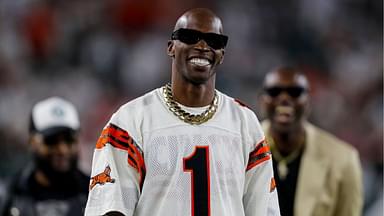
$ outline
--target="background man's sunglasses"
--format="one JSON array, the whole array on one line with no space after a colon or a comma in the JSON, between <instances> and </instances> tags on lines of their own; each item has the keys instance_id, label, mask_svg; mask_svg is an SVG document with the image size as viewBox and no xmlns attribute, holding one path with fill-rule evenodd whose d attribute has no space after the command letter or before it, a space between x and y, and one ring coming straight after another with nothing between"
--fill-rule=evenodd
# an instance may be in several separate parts
<instances>
[{"instance_id":1,"label":"background man's sunglasses","mask_svg":"<svg viewBox=\"0 0 384 216\"><path fill-rule=\"evenodd\" d=\"M69 132L65 131L67 132L63 132L46 136L44 138L44 143L49 146L53 146L58 144L60 142L64 142L71 145L77 141L77 139L74 133L67 131Z\"/></svg>"},{"instance_id":2,"label":"background man's sunglasses","mask_svg":"<svg viewBox=\"0 0 384 216\"><path fill-rule=\"evenodd\" d=\"M297 98L301 96L301 95L307 91L305 88L299 87L271 87L267 88L264 88L264 90L269 96L274 97L280 96L279 95L283 92L285 92L293 98Z\"/></svg>"},{"instance_id":3,"label":"background man's sunglasses","mask_svg":"<svg viewBox=\"0 0 384 216\"><path fill-rule=\"evenodd\" d=\"M217 50L218 49L222 49L226 47L228 39L228 36L214 33L203 33L199 31L190 29L180 28L172 33L171 39L174 40L178 40L186 44L192 45L197 43L201 40L203 40L212 48Z\"/></svg>"}]
</instances>

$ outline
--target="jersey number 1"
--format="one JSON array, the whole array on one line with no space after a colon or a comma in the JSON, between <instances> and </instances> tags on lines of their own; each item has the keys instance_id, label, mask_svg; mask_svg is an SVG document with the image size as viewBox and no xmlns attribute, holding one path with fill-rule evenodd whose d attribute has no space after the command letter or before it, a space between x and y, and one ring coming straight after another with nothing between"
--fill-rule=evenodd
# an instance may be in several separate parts
<instances>
[{"instance_id":1,"label":"jersey number 1","mask_svg":"<svg viewBox=\"0 0 384 216\"><path fill-rule=\"evenodd\" d=\"M210 186L209 163L209 146L196 146L193 153L187 157L183 158L183 168L185 172L191 172L191 205L192 216L210 216Z\"/></svg>"}]
</instances>

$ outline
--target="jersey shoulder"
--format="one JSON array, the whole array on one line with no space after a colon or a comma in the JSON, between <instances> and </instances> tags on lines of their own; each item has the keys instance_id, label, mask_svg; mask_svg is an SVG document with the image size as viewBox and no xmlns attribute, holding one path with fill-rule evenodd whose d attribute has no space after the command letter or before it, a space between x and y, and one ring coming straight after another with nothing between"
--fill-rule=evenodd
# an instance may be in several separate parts
<instances>
[{"instance_id":1,"label":"jersey shoulder","mask_svg":"<svg viewBox=\"0 0 384 216\"><path fill-rule=\"evenodd\" d=\"M221 96L222 94L223 101L223 105L225 108L229 108L233 113L239 113L246 118L252 116L256 117L256 115L255 113L250 106L249 106L244 102L239 99L235 98L232 97L220 92Z\"/></svg>"},{"instance_id":2,"label":"jersey shoulder","mask_svg":"<svg viewBox=\"0 0 384 216\"><path fill-rule=\"evenodd\" d=\"M223 100L222 107L226 115L226 119L230 119L232 124L237 125L242 130L243 136L248 137L247 139L252 143L257 143L264 139L264 134L261 128L259 120L255 112L248 106L243 102L239 100L229 96L223 93L221 93Z\"/></svg>"},{"instance_id":3,"label":"jersey shoulder","mask_svg":"<svg viewBox=\"0 0 384 216\"><path fill-rule=\"evenodd\" d=\"M141 109L146 106L153 105L153 103L156 99L157 95L156 93L161 89L155 89L143 95L133 99L129 101L121 106L120 107L116 113L136 110Z\"/></svg>"},{"instance_id":4,"label":"jersey shoulder","mask_svg":"<svg viewBox=\"0 0 384 216\"><path fill-rule=\"evenodd\" d=\"M144 119L144 116L149 114L150 110L157 110L152 106L157 106L158 94L155 92L160 90L159 89L155 89L120 106L117 110L112 116L106 126L106 127L112 124L116 126L129 133L135 140L140 142L141 138L141 126Z\"/></svg>"}]
</instances>

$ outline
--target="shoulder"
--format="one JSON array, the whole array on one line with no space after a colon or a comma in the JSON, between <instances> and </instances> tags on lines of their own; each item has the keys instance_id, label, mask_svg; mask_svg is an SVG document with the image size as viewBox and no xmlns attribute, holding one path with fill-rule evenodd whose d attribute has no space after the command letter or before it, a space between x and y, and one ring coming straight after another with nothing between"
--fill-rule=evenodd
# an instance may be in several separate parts
<instances>
[{"instance_id":1,"label":"shoulder","mask_svg":"<svg viewBox=\"0 0 384 216\"><path fill-rule=\"evenodd\" d=\"M32 172L34 168L35 167L30 164L25 167L17 172L13 175L3 179L0 182L0 215L5 215L7 211L8 211L10 206L14 201L18 197L22 196L23 197L29 197L31 196L30 189L28 185L28 181L32 174Z\"/></svg>"},{"instance_id":2,"label":"shoulder","mask_svg":"<svg viewBox=\"0 0 384 216\"><path fill-rule=\"evenodd\" d=\"M348 143L342 140L329 132L314 125L310 123L306 123L305 127L308 134L308 141L312 143L314 148L318 151L323 152L323 155L328 157L331 160L337 160L340 164L345 163L349 163L349 161L358 159L358 153L355 147Z\"/></svg>"},{"instance_id":3,"label":"shoulder","mask_svg":"<svg viewBox=\"0 0 384 216\"><path fill-rule=\"evenodd\" d=\"M139 110L147 106L153 105L156 100L161 89L159 88L157 88L141 96L129 101L121 106L119 108L116 113L123 113L125 112Z\"/></svg>"},{"instance_id":4,"label":"shoulder","mask_svg":"<svg viewBox=\"0 0 384 216\"><path fill-rule=\"evenodd\" d=\"M159 88L151 91L126 103L119 107L116 112L112 115L110 122L115 124L119 126L120 127L124 127L126 122L127 123L132 123L136 122L142 118L143 117L143 113L148 111L148 107L154 105L157 100L158 102L158 95L160 90Z\"/></svg>"},{"instance_id":5,"label":"shoulder","mask_svg":"<svg viewBox=\"0 0 384 216\"><path fill-rule=\"evenodd\" d=\"M236 121L237 121L242 125L251 129L258 128L260 127L260 123L258 118L255 112L248 106L243 102L238 99L236 99L227 95L223 93L219 93L221 94L223 99L223 103L222 106L224 110L226 110L227 115L229 116Z\"/></svg>"},{"instance_id":6,"label":"shoulder","mask_svg":"<svg viewBox=\"0 0 384 216\"><path fill-rule=\"evenodd\" d=\"M5 202L7 195L7 191L8 193L6 183L3 179L0 179L0 213L1 211L4 207L5 206Z\"/></svg>"},{"instance_id":7,"label":"shoulder","mask_svg":"<svg viewBox=\"0 0 384 216\"><path fill-rule=\"evenodd\" d=\"M230 119L232 124L237 124L244 136L248 137L251 141L252 144L260 142L264 138L264 134L261 128L259 120L255 112L248 106L243 102L238 99L229 96L223 93L219 93L223 99L222 106L225 111L225 118Z\"/></svg>"},{"instance_id":8,"label":"shoulder","mask_svg":"<svg viewBox=\"0 0 384 216\"><path fill-rule=\"evenodd\" d=\"M356 151L356 149L350 144L337 137L331 133L314 125L310 123L306 123L305 127L308 133L315 137L318 142L321 142L325 144L321 145L325 147L323 148L331 148L335 151L338 152L351 153Z\"/></svg>"},{"instance_id":9,"label":"shoulder","mask_svg":"<svg viewBox=\"0 0 384 216\"><path fill-rule=\"evenodd\" d=\"M239 99L235 98L234 98L223 93L218 91L221 96L223 99L223 105L225 108L229 108L233 113L239 113L248 117L253 116L257 117L256 116L256 115L252 109L244 102Z\"/></svg>"},{"instance_id":10,"label":"shoulder","mask_svg":"<svg viewBox=\"0 0 384 216\"><path fill-rule=\"evenodd\" d=\"M159 97L161 89L157 88L120 106L110 119L104 129L105 129L112 125L117 128L120 132L129 134L135 141L141 143L142 137L142 126L144 119L144 117L154 113L159 105L160 101Z\"/></svg>"}]
</instances>

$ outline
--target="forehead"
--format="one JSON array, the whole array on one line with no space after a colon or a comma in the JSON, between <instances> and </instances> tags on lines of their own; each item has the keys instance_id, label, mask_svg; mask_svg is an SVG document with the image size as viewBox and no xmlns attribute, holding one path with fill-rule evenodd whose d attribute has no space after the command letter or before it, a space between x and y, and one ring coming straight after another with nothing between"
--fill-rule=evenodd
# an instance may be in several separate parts
<instances>
[{"instance_id":1,"label":"forehead","mask_svg":"<svg viewBox=\"0 0 384 216\"><path fill-rule=\"evenodd\" d=\"M221 21L217 17L206 14L190 14L184 16L179 19L175 28L175 30L179 29L180 28L184 28L197 30L203 32L209 32L216 33L220 34L222 31L222 25Z\"/></svg>"},{"instance_id":2,"label":"forehead","mask_svg":"<svg viewBox=\"0 0 384 216\"><path fill-rule=\"evenodd\" d=\"M299 87L308 88L308 82L305 76L299 73L287 72L273 72L268 74L267 75L264 84L264 86L268 87L275 86L292 86Z\"/></svg>"}]
</instances>

